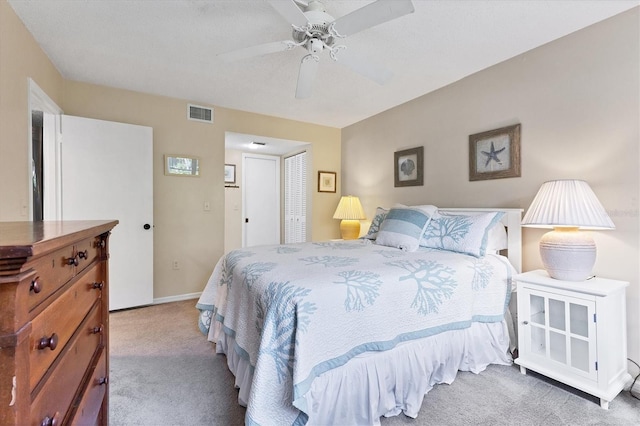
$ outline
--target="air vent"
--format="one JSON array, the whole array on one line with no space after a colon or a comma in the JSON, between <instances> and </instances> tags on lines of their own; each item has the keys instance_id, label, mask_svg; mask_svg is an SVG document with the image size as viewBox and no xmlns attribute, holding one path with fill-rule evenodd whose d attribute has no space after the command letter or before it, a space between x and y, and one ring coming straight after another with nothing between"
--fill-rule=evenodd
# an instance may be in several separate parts
<instances>
[{"instance_id":1,"label":"air vent","mask_svg":"<svg viewBox=\"0 0 640 426\"><path fill-rule=\"evenodd\" d=\"M213 112L212 108L203 107L191 104L188 104L187 113L187 118L190 120L204 122L209 123L213 123Z\"/></svg>"}]
</instances>

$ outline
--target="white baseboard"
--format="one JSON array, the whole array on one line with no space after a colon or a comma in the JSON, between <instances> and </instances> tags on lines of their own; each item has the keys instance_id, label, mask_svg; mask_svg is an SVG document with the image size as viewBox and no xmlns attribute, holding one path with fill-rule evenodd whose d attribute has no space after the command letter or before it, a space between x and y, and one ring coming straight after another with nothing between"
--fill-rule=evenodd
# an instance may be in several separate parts
<instances>
[{"instance_id":1,"label":"white baseboard","mask_svg":"<svg viewBox=\"0 0 640 426\"><path fill-rule=\"evenodd\" d=\"M164 297L160 298L153 298L153 304L160 304L186 300L195 299L199 298L202 292L197 292L195 293L191 293L173 296Z\"/></svg>"}]
</instances>

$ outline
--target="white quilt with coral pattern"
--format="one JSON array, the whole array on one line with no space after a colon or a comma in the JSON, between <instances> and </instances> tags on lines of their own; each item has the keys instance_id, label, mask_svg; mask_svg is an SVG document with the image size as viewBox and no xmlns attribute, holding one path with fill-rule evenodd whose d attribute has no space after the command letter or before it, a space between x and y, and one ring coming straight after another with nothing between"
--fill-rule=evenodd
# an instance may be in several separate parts
<instances>
[{"instance_id":1,"label":"white quilt with coral pattern","mask_svg":"<svg viewBox=\"0 0 640 426\"><path fill-rule=\"evenodd\" d=\"M222 332L234 339L234 350L254 368L246 420L247 424L304 424L307 420L303 396L318 375L344 364L362 352L388 350L403 342L433 335L443 331L466 328L473 322L501 322L510 297L513 268L505 257L491 254L481 258L445 251L422 248L413 253L373 244L365 240L252 247L230 252L218 262L197 306L201 311L200 326L211 341L218 342Z\"/></svg>"}]
</instances>

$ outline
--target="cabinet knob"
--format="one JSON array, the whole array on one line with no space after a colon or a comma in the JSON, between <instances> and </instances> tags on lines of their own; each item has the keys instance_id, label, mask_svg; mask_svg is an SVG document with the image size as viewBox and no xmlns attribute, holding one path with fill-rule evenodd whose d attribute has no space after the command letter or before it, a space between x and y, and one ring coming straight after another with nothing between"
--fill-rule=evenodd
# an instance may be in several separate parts
<instances>
[{"instance_id":1,"label":"cabinet knob","mask_svg":"<svg viewBox=\"0 0 640 426\"><path fill-rule=\"evenodd\" d=\"M88 257L88 251L85 249L84 251L78 252L78 257L81 259L87 259Z\"/></svg>"},{"instance_id":2,"label":"cabinet knob","mask_svg":"<svg viewBox=\"0 0 640 426\"><path fill-rule=\"evenodd\" d=\"M39 351L49 347L52 351L56 349L58 342L58 336L55 332L49 337L42 337L39 342L38 347Z\"/></svg>"},{"instance_id":3,"label":"cabinet knob","mask_svg":"<svg viewBox=\"0 0 640 426\"><path fill-rule=\"evenodd\" d=\"M525 325L528 325L530 323L527 321L523 321L524 326Z\"/></svg>"},{"instance_id":4,"label":"cabinet knob","mask_svg":"<svg viewBox=\"0 0 640 426\"><path fill-rule=\"evenodd\" d=\"M97 289L102 290L104 286L104 282L96 282L92 283L92 289Z\"/></svg>"},{"instance_id":5,"label":"cabinet knob","mask_svg":"<svg viewBox=\"0 0 640 426\"><path fill-rule=\"evenodd\" d=\"M39 276L32 281L30 287L30 291L33 291L33 293L37 294L41 292L42 288L40 283L39 280Z\"/></svg>"},{"instance_id":6,"label":"cabinet knob","mask_svg":"<svg viewBox=\"0 0 640 426\"><path fill-rule=\"evenodd\" d=\"M59 413L57 412L51 417L47 416L43 418L41 422L41 426L55 426L59 425Z\"/></svg>"},{"instance_id":7,"label":"cabinet knob","mask_svg":"<svg viewBox=\"0 0 640 426\"><path fill-rule=\"evenodd\" d=\"M79 262L78 256L76 253L76 256L69 258L66 261L67 265L72 266L78 266Z\"/></svg>"},{"instance_id":8,"label":"cabinet knob","mask_svg":"<svg viewBox=\"0 0 640 426\"><path fill-rule=\"evenodd\" d=\"M97 382L99 386L100 385L107 385L109 381L108 377L106 376L104 377L98 378Z\"/></svg>"},{"instance_id":9,"label":"cabinet knob","mask_svg":"<svg viewBox=\"0 0 640 426\"><path fill-rule=\"evenodd\" d=\"M91 328L91 333L94 334L98 334L103 332L103 325L101 325Z\"/></svg>"}]
</instances>

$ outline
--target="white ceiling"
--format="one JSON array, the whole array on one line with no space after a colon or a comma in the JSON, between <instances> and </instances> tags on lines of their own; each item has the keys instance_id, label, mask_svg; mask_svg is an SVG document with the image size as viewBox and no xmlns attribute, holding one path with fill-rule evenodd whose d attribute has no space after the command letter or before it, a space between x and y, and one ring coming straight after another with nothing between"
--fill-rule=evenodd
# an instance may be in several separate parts
<instances>
[{"instance_id":1,"label":"white ceiling","mask_svg":"<svg viewBox=\"0 0 640 426\"><path fill-rule=\"evenodd\" d=\"M307 53L302 48L244 60L229 64L220 62L216 54L258 44L290 38L291 27L267 2L260 0L171 0L161 1L55 0L8 0L64 78L74 80L189 100L193 102L236 109L340 128L344 127L449 84L485 68L638 5L638 0L509 1L505 0L413 0L416 12L347 37L343 44L389 68L395 75L389 84L381 86L331 61L327 55L322 57L311 99L299 100L294 97L300 59ZM371 2L361 0L325 0L327 12L337 18Z\"/></svg>"}]
</instances>

